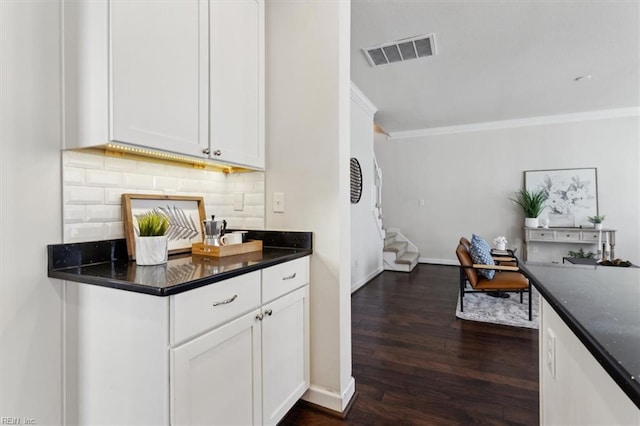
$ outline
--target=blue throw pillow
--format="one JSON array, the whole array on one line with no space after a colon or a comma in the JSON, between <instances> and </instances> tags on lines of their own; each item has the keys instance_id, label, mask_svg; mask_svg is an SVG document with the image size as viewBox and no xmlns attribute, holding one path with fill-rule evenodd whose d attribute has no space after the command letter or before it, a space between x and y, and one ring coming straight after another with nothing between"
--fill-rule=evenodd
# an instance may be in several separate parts
<instances>
[{"instance_id":1,"label":"blue throw pillow","mask_svg":"<svg viewBox=\"0 0 640 426\"><path fill-rule=\"evenodd\" d=\"M473 233L471 241L470 254L472 259L475 264L496 265L491 255L491 248L487 241L478 236ZM479 269L478 273L488 279L492 279L495 274L495 270L491 269Z\"/></svg>"}]
</instances>

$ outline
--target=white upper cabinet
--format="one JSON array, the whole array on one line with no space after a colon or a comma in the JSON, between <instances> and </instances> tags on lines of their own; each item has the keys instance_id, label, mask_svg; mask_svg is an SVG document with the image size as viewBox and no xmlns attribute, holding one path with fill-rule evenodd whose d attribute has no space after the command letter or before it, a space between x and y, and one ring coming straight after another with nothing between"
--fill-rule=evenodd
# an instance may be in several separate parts
<instances>
[{"instance_id":1,"label":"white upper cabinet","mask_svg":"<svg viewBox=\"0 0 640 426\"><path fill-rule=\"evenodd\" d=\"M133 1L110 2L111 67L111 140L200 156L208 145L208 119L206 112L208 81L208 67L207 54L208 32L207 19L208 5L206 1L193 0Z\"/></svg>"},{"instance_id":2,"label":"white upper cabinet","mask_svg":"<svg viewBox=\"0 0 640 426\"><path fill-rule=\"evenodd\" d=\"M264 1L211 1L210 6L210 141L211 157L232 163L251 166L260 169L264 169Z\"/></svg>"},{"instance_id":3,"label":"white upper cabinet","mask_svg":"<svg viewBox=\"0 0 640 426\"><path fill-rule=\"evenodd\" d=\"M226 163L264 169L264 1L174 0L153 1L141 0L114 1L104 0L63 1L64 13L65 148L88 147L118 142L198 157L208 157Z\"/></svg>"}]
</instances>

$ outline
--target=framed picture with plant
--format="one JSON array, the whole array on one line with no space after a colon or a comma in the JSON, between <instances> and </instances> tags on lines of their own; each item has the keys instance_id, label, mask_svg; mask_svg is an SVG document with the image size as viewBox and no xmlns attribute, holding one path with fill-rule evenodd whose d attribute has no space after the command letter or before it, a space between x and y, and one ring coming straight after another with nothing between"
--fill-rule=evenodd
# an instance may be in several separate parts
<instances>
[{"instance_id":1,"label":"framed picture with plant","mask_svg":"<svg viewBox=\"0 0 640 426\"><path fill-rule=\"evenodd\" d=\"M161 231L167 236L168 252L170 254L191 252L192 243L203 242L203 234L202 222L205 217L204 201L203 197L185 196L169 196L146 194L122 194L122 203L124 228L127 244L129 259L136 259L135 246L135 239L142 235L155 235ZM149 221L150 216L157 220ZM143 225L141 230L140 223Z\"/></svg>"},{"instance_id":2,"label":"framed picture with plant","mask_svg":"<svg viewBox=\"0 0 640 426\"><path fill-rule=\"evenodd\" d=\"M541 191L547 196L541 216L546 216L549 220L549 227L577 227L590 225L589 217L598 216L598 199L597 168L573 168L568 169L539 170L525 171L525 189L531 191Z\"/></svg>"}]
</instances>

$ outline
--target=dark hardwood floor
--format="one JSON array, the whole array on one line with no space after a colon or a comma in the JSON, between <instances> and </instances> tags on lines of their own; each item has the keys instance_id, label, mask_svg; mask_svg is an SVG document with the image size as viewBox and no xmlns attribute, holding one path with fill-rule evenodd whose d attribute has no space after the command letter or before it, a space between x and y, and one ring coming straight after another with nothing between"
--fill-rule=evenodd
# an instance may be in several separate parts
<instances>
[{"instance_id":1,"label":"dark hardwood floor","mask_svg":"<svg viewBox=\"0 0 640 426\"><path fill-rule=\"evenodd\" d=\"M384 272L352 296L352 326L353 370L358 396L346 419L342 420L299 404L282 420L281 425L361 425L368 424L470 425L539 424L538 395L538 331L534 330L460 320L454 316L458 290L458 271L456 267L420 264L412 273Z\"/></svg>"}]
</instances>

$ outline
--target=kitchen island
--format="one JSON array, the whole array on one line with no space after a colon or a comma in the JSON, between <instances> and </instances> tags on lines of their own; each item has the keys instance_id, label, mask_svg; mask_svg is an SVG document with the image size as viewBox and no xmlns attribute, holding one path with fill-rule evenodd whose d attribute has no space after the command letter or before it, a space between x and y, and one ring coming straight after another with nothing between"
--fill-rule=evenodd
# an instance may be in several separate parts
<instances>
[{"instance_id":1,"label":"kitchen island","mask_svg":"<svg viewBox=\"0 0 640 426\"><path fill-rule=\"evenodd\" d=\"M140 266L127 259L125 240L49 245L49 276L65 280L65 411L67 424L187 425L192 424L217 424L276 425L309 387L310 373L309 338L309 268L312 245L311 232L250 231L249 238L263 240L263 251L220 258L199 257L188 254L171 255L166 265Z\"/></svg>"},{"instance_id":2,"label":"kitchen island","mask_svg":"<svg viewBox=\"0 0 640 426\"><path fill-rule=\"evenodd\" d=\"M599 266L534 264L530 263L521 266L542 296L540 319L540 384L541 424L640 424L640 269L632 268Z\"/></svg>"}]
</instances>

